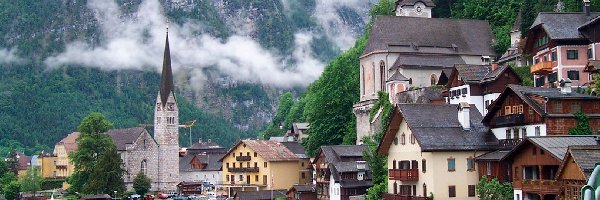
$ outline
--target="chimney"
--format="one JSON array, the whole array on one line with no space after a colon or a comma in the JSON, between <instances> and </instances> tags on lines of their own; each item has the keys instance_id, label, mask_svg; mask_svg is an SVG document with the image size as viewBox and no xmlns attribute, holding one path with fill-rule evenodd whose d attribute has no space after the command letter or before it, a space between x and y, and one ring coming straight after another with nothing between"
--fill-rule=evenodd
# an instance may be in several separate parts
<instances>
[{"instance_id":1,"label":"chimney","mask_svg":"<svg viewBox=\"0 0 600 200\"><path fill-rule=\"evenodd\" d=\"M470 130L470 105L466 102L460 102L457 109L458 109L458 120L464 130Z\"/></svg>"},{"instance_id":2,"label":"chimney","mask_svg":"<svg viewBox=\"0 0 600 200\"><path fill-rule=\"evenodd\" d=\"M366 166L366 161L355 161L356 163L357 169L360 170L365 170Z\"/></svg>"},{"instance_id":3,"label":"chimney","mask_svg":"<svg viewBox=\"0 0 600 200\"><path fill-rule=\"evenodd\" d=\"M202 138L199 138L198 143L202 143Z\"/></svg>"},{"instance_id":4,"label":"chimney","mask_svg":"<svg viewBox=\"0 0 600 200\"><path fill-rule=\"evenodd\" d=\"M585 12L586 16L590 16L590 11L591 13L590 7L591 1L589 0L583 0L584 5L583 10Z\"/></svg>"},{"instance_id":5,"label":"chimney","mask_svg":"<svg viewBox=\"0 0 600 200\"><path fill-rule=\"evenodd\" d=\"M491 71L495 71L498 67L498 63L497 62L493 62L491 65Z\"/></svg>"},{"instance_id":6,"label":"chimney","mask_svg":"<svg viewBox=\"0 0 600 200\"><path fill-rule=\"evenodd\" d=\"M561 93L565 95L571 95L572 91L572 86L571 88L572 83L570 79L566 78L568 79L563 79L559 82L560 90L561 88Z\"/></svg>"}]
</instances>

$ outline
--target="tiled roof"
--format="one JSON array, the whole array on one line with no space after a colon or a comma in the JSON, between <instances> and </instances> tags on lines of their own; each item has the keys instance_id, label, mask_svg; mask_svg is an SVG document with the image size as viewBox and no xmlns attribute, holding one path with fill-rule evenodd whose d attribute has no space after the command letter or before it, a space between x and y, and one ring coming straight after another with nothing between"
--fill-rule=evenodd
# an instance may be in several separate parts
<instances>
[{"instance_id":1,"label":"tiled roof","mask_svg":"<svg viewBox=\"0 0 600 200\"><path fill-rule=\"evenodd\" d=\"M325 157L326 162L330 164L329 168L337 172L355 172L362 171L357 168L357 161L364 161L363 154L364 151L368 149L366 145L333 145L331 146L321 146L321 150ZM364 170L368 171L369 169L368 165L366 165ZM334 179L336 178L334 175Z\"/></svg>"},{"instance_id":2,"label":"tiled roof","mask_svg":"<svg viewBox=\"0 0 600 200\"><path fill-rule=\"evenodd\" d=\"M19 169L21 170L25 170L30 165L32 157L30 156L25 155L24 153L18 152L16 154L17 158L18 156L17 162L18 160Z\"/></svg>"},{"instance_id":3,"label":"tiled roof","mask_svg":"<svg viewBox=\"0 0 600 200\"><path fill-rule=\"evenodd\" d=\"M142 127L133 127L135 128L114 129L110 130L106 133L110 136L119 151L126 150L126 145L129 144L133 144L142 133L146 132L146 129Z\"/></svg>"},{"instance_id":4,"label":"tiled roof","mask_svg":"<svg viewBox=\"0 0 600 200\"><path fill-rule=\"evenodd\" d=\"M300 142L279 142L283 145L288 149L298 156L300 158L308 158L308 156L307 156L304 148Z\"/></svg>"},{"instance_id":5,"label":"tiled roof","mask_svg":"<svg viewBox=\"0 0 600 200\"><path fill-rule=\"evenodd\" d=\"M78 147L76 140L79 137L80 133L78 132L73 132L67 135L67 136L57 143L57 145L63 145L67 154L71 152L76 151Z\"/></svg>"},{"instance_id":6,"label":"tiled roof","mask_svg":"<svg viewBox=\"0 0 600 200\"><path fill-rule=\"evenodd\" d=\"M600 15L600 13L594 12L590 13L590 16L586 16L586 14L582 12L573 12L569 13L565 12L557 13L559 12L540 12L537 16L531 27L541 26L545 31L551 39L585 39L578 30L578 28L597 16Z\"/></svg>"},{"instance_id":7,"label":"tiled roof","mask_svg":"<svg viewBox=\"0 0 600 200\"><path fill-rule=\"evenodd\" d=\"M456 55L439 55L435 56L429 55L401 55L394 63L390 69L390 70L394 70L399 68L410 69L437 69L450 68L456 64L464 64L465 62L460 56Z\"/></svg>"},{"instance_id":8,"label":"tiled roof","mask_svg":"<svg viewBox=\"0 0 600 200\"><path fill-rule=\"evenodd\" d=\"M498 161L500 160L510 152L509 150L497 150L499 151L494 151L486 153L480 156L476 157L476 160L487 160Z\"/></svg>"},{"instance_id":9,"label":"tiled roof","mask_svg":"<svg viewBox=\"0 0 600 200\"><path fill-rule=\"evenodd\" d=\"M388 77L388 81L408 81L409 79L400 72L398 71L396 71L389 79Z\"/></svg>"},{"instance_id":10,"label":"tiled roof","mask_svg":"<svg viewBox=\"0 0 600 200\"><path fill-rule=\"evenodd\" d=\"M234 197L235 199L246 200L269 200L276 199L280 197L286 197L285 192L287 191L283 190L264 190L260 191L237 191Z\"/></svg>"},{"instance_id":11,"label":"tiled roof","mask_svg":"<svg viewBox=\"0 0 600 200\"><path fill-rule=\"evenodd\" d=\"M248 139L246 140L241 140L225 154L228 155L235 149L240 145L244 144L258 154L259 156L268 161L296 161L300 158L285 146L279 142L275 141L263 140L254 140Z\"/></svg>"},{"instance_id":12,"label":"tiled roof","mask_svg":"<svg viewBox=\"0 0 600 200\"><path fill-rule=\"evenodd\" d=\"M596 145L597 143L594 136L546 136L542 137L532 137L528 138L531 142L551 153L555 157L561 160L563 159L566 153L569 146L576 145Z\"/></svg>"},{"instance_id":13,"label":"tiled roof","mask_svg":"<svg viewBox=\"0 0 600 200\"><path fill-rule=\"evenodd\" d=\"M220 159L226 154L222 153L207 153L195 154L189 153L182 157L179 157L180 167L180 171L217 171L221 170L222 166L222 162L220 162ZM195 156L202 164L206 164L206 167L203 169L193 169L191 163L191 162Z\"/></svg>"},{"instance_id":14,"label":"tiled roof","mask_svg":"<svg viewBox=\"0 0 600 200\"><path fill-rule=\"evenodd\" d=\"M480 83L494 81L506 70L510 70L508 66L499 66L493 71L491 65L474 65L458 64L454 66L459 77L466 83Z\"/></svg>"},{"instance_id":15,"label":"tiled roof","mask_svg":"<svg viewBox=\"0 0 600 200\"><path fill-rule=\"evenodd\" d=\"M458 120L457 105L447 104L397 104L394 109L392 118L389 126L380 144L378 152L382 154L387 154L387 151L395 136L400 123L405 120L416 139L422 151L456 151L479 150L489 150L494 149L498 142L496 137L490 132L488 128L481 123L482 116L473 104L469 110L470 124L470 129L465 131Z\"/></svg>"},{"instance_id":16,"label":"tiled roof","mask_svg":"<svg viewBox=\"0 0 600 200\"><path fill-rule=\"evenodd\" d=\"M436 47L434 48L416 48L409 52L428 53L483 55L492 56L496 54L490 45L492 41L493 37L490 26L486 21L478 20L438 18L402 17L392 16L377 16L374 21L369 39L365 48L362 54L365 55L372 52L393 50L392 46Z\"/></svg>"},{"instance_id":17,"label":"tiled roof","mask_svg":"<svg viewBox=\"0 0 600 200\"><path fill-rule=\"evenodd\" d=\"M589 178L595 167L597 163L600 163L600 145L594 145L582 146L578 145L576 146L570 146L569 149L571 155L574 159L577 164L581 169L587 178Z\"/></svg>"},{"instance_id":18,"label":"tiled roof","mask_svg":"<svg viewBox=\"0 0 600 200\"><path fill-rule=\"evenodd\" d=\"M294 189L298 192L315 192L315 185L293 185L291 189L293 188Z\"/></svg>"}]
</instances>

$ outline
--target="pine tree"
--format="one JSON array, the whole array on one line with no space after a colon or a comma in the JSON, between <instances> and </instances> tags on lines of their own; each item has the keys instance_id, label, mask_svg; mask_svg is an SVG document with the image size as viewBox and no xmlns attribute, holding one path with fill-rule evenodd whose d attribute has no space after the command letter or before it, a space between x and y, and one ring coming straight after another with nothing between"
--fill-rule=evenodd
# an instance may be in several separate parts
<instances>
[{"instance_id":1,"label":"pine tree","mask_svg":"<svg viewBox=\"0 0 600 200\"><path fill-rule=\"evenodd\" d=\"M591 135L592 133L592 129L590 125L589 124L589 119L585 114L581 112L578 112L574 114L574 115L577 121L577 123L575 127L573 127L569 128L569 134L572 135Z\"/></svg>"}]
</instances>

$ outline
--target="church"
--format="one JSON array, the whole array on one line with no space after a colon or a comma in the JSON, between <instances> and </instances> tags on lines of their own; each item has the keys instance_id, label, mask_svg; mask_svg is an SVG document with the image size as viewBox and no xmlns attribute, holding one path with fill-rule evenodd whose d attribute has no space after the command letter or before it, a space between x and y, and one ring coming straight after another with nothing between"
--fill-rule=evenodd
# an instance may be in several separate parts
<instances>
[{"instance_id":1,"label":"church","mask_svg":"<svg viewBox=\"0 0 600 200\"><path fill-rule=\"evenodd\" d=\"M115 144L123 162L123 168L125 171L124 178L125 184L128 190L132 189L134 177L141 171L152 180L151 191L157 191L168 192L177 190L177 186L180 182L179 167L179 138L178 134L179 120L179 113L174 91L173 76L171 66L169 43L167 31L164 53L162 71L160 82L160 89L158 93L154 110L154 138L144 127L140 127L121 129L114 129L107 132Z\"/></svg>"},{"instance_id":2,"label":"church","mask_svg":"<svg viewBox=\"0 0 600 200\"><path fill-rule=\"evenodd\" d=\"M436 18L432 18L432 10L435 6L432 0L398 0L394 11L397 16L377 16L374 21L369 38L360 59L360 78L360 101L353 106L353 111L357 119L357 139L356 144L362 144L363 137L371 135L375 132L377 116L370 120L369 113L378 96L378 91L384 91L388 93L390 102L397 103L395 98L398 93L416 88L430 87L436 84L443 70L451 69L455 64L464 64L475 65L490 64L491 60L496 54L491 45L494 38L490 26L486 21L479 20Z\"/></svg>"}]
</instances>

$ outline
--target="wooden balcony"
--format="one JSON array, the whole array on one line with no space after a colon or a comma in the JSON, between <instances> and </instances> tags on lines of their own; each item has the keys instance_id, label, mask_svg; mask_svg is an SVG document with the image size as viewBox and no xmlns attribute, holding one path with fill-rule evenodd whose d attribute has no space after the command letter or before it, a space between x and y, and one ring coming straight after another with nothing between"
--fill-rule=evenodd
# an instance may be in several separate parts
<instances>
[{"instance_id":1,"label":"wooden balcony","mask_svg":"<svg viewBox=\"0 0 600 200\"><path fill-rule=\"evenodd\" d=\"M405 195L395 194L383 193L382 195L383 199L388 200L428 200L428 198L427 197L413 196Z\"/></svg>"},{"instance_id":2,"label":"wooden balcony","mask_svg":"<svg viewBox=\"0 0 600 200\"><path fill-rule=\"evenodd\" d=\"M259 172L259 168L257 167L247 167L245 168L228 168L228 171L231 172Z\"/></svg>"},{"instance_id":3,"label":"wooden balcony","mask_svg":"<svg viewBox=\"0 0 600 200\"><path fill-rule=\"evenodd\" d=\"M251 156L236 156L236 161L249 161L251 160Z\"/></svg>"},{"instance_id":4,"label":"wooden balcony","mask_svg":"<svg viewBox=\"0 0 600 200\"><path fill-rule=\"evenodd\" d=\"M550 61L542 61L544 62L540 62L532 66L530 70L531 74L547 74L552 73L553 63Z\"/></svg>"},{"instance_id":5,"label":"wooden balcony","mask_svg":"<svg viewBox=\"0 0 600 200\"><path fill-rule=\"evenodd\" d=\"M524 114L512 114L510 115L506 115L498 116L495 118L496 124L494 125L499 126L509 126L520 125L525 123L525 118Z\"/></svg>"},{"instance_id":6,"label":"wooden balcony","mask_svg":"<svg viewBox=\"0 0 600 200\"><path fill-rule=\"evenodd\" d=\"M388 174L389 180L409 181L418 181L419 179L419 174L418 169L388 169Z\"/></svg>"},{"instance_id":7,"label":"wooden balcony","mask_svg":"<svg viewBox=\"0 0 600 200\"><path fill-rule=\"evenodd\" d=\"M560 187L561 189L559 182L554 180L523 180L522 183L522 189L523 191L540 193L551 194L559 194L560 192Z\"/></svg>"}]
</instances>

